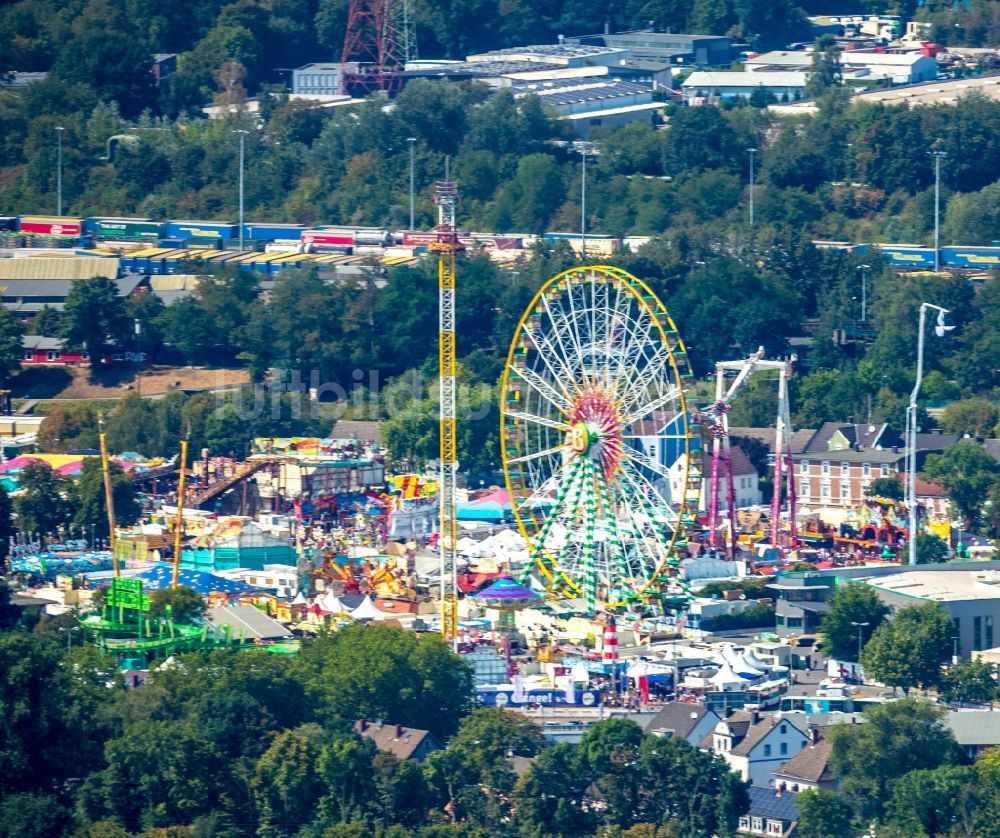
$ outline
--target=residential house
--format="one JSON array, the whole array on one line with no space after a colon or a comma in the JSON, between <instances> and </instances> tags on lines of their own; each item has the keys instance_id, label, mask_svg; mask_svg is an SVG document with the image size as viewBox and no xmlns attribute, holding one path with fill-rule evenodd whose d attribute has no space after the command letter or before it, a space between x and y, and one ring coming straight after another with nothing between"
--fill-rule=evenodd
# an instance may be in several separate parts
<instances>
[{"instance_id":1,"label":"residential house","mask_svg":"<svg viewBox=\"0 0 1000 838\"><path fill-rule=\"evenodd\" d=\"M970 759L974 760L996 746L1000 745L1000 714L991 710L959 710L946 713L943 720L954 736L958 744Z\"/></svg>"},{"instance_id":2,"label":"residential house","mask_svg":"<svg viewBox=\"0 0 1000 838\"><path fill-rule=\"evenodd\" d=\"M801 720L774 716L763 716L755 711L733 710L718 722L712 732L705 736L701 744L702 749L710 750L725 760L732 770L755 786L770 786L772 773L790 758L799 752L809 741L809 737L798 725L804 724Z\"/></svg>"},{"instance_id":3,"label":"residential house","mask_svg":"<svg viewBox=\"0 0 1000 838\"><path fill-rule=\"evenodd\" d=\"M751 787L749 790L750 804L748 812L739 819L737 834L745 836L766 836L766 838L792 838L797 830L799 815L794 794L777 791L766 788Z\"/></svg>"},{"instance_id":4,"label":"residential house","mask_svg":"<svg viewBox=\"0 0 1000 838\"><path fill-rule=\"evenodd\" d=\"M379 721L374 723L363 720L356 720L353 729L363 737L372 740L379 749L393 754L401 760L423 761L432 752L441 749L441 745L430 731L407 727L397 724L386 724Z\"/></svg>"},{"instance_id":5,"label":"residential house","mask_svg":"<svg viewBox=\"0 0 1000 838\"><path fill-rule=\"evenodd\" d=\"M89 366L90 360L89 354L83 349L67 349L61 339L36 335L25 335L22 339L23 350L21 363L25 365L36 365L40 364L63 365L84 364Z\"/></svg>"},{"instance_id":6,"label":"residential house","mask_svg":"<svg viewBox=\"0 0 1000 838\"><path fill-rule=\"evenodd\" d=\"M648 733L666 738L677 737L683 739L696 748L721 720L720 716L712 709L704 705L673 701L666 704L649 723L646 729Z\"/></svg>"},{"instance_id":7,"label":"residential house","mask_svg":"<svg viewBox=\"0 0 1000 838\"><path fill-rule=\"evenodd\" d=\"M797 792L807 789L835 790L837 781L829 766L829 762L832 746L830 739L824 735L824 731L816 726L809 729L809 743L794 756L773 773L773 788L785 791Z\"/></svg>"},{"instance_id":8,"label":"residential house","mask_svg":"<svg viewBox=\"0 0 1000 838\"><path fill-rule=\"evenodd\" d=\"M759 486L760 475L754 465L740 448L733 446L731 452L735 500L736 509L752 507L763 503L763 497ZM699 504L699 512L707 511L711 490L712 456L708 449L691 455L697 457L702 476L702 483ZM682 498L684 494L685 475L689 459L688 455L682 453L668 468L669 474L670 498ZM720 460L719 472L718 504L720 510L728 510L729 489L727 470Z\"/></svg>"},{"instance_id":9,"label":"residential house","mask_svg":"<svg viewBox=\"0 0 1000 838\"><path fill-rule=\"evenodd\" d=\"M827 422L817 429L800 453L794 454L796 491L800 508L847 508L864 503L866 489L873 479L891 477L905 472L906 456L903 437L887 424L880 425ZM939 453L959 440L957 436L936 432L917 434L917 467L921 467L928 453Z\"/></svg>"}]
</instances>

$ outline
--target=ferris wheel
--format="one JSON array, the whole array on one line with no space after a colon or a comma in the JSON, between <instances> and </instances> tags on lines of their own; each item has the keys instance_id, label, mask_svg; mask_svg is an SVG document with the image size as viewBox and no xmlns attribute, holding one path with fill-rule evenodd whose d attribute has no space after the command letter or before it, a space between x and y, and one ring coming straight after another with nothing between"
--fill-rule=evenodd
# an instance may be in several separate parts
<instances>
[{"instance_id":1,"label":"ferris wheel","mask_svg":"<svg viewBox=\"0 0 1000 838\"><path fill-rule=\"evenodd\" d=\"M517 326L502 379L501 412L503 469L518 525L530 546L524 578L536 572L551 593L580 601L586 613L622 606L654 590L670 588L686 594L686 586L671 572L678 562L677 550L686 544L685 531L697 509L702 477L700 428L688 416L684 390L691 376L684 345L664 305L641 280L615 267L595 266L570 269L549 280L536 295Z\"/></svg>"}]
</instances>

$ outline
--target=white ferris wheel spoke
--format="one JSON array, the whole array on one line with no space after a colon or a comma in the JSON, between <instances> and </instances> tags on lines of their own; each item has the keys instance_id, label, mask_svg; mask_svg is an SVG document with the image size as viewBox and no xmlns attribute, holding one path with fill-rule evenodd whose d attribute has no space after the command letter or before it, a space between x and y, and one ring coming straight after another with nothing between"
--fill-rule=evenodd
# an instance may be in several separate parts
<instances>
[{"instance_id":1,"label":"white ferris wheel spoke","mask_svg":"<svg viewBox=\"0 0 1000 838\"><path fill-rule=\"evenodd\" d=\"M559 411L565 414L573 408L569 396L558 390L532 369L525 367L517 367L517 374L534 389L537 393L548 401Z\"/></svg>"},{"instance_id":2,"label":"white ferris wheel spoke","mask_svg":"<svg viewBox=\"0 0 1000 838\"><path fill-rule=\"evenodd\" d=\"M562 444L548 449L517 457L508 459L508 463L513 464L523 463L562 453L565 449L565 445Z\"/></svg>"},{"instance_id":3,"label":"white ferris wheel spoke","mask_svg":"<svg viewBox=\"0 0 1000 838\"><path fill-rule=\"evenodd\" d=\"M678 400L681 393L676 387L672 387L655 398L635 408L621 420L624 427L629 427L635 422L671 403Z\"/></svg>"},{"instance_id":4,"label":"white ferris wheel spoke","mask_svg":"<svg viewBox=\"0 0 1000 838\"><path fill-rule=\"evenodd\" d=\"M533 423L561 431L567 432L571 430L571 426L566 423L524 412L507 410L506 416L511 418Z\"/></svg>"}]
</instances>

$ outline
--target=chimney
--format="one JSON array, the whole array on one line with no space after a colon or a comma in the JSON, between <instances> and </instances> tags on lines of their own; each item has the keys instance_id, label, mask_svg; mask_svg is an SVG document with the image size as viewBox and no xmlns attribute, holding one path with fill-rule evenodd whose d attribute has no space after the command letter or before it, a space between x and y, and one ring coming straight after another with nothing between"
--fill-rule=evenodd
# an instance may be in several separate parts
<instances>
[{"instance_id":1,"label":"chimney","mask_svg":"<svg viewBox=\"0 0 1000 838\"><path fill-rule=\"evenodd\" d=\"M367 729L368 725L367 721L363 720L356 720L354 724L355 730L360 733L364 733Z\"/></svg>"},{"instance_id":2,"label":"chimney","mask_svg":"<svg viewBox=\"0 0 1000 838\"><path fill-rule=\"evenodd\" d=\"M817 744L819 740L819 732L817 727L811 727L809 732L810 734L810 740L813 745Z\"/></svg>"},{"instance_id":3,"label":"chimney","mask_svg":"<svg viewBox=\"0 0 1000 838\"><path fill-rule=\"evenodd\" d=\"M759 711L755 710L750 713L751 718L750 719L751 725L755 725L759 723L760 719Z\"/></svg>"},{"instance_id":4,"label":"chimney","mask_svg":"<svg viewBox=\"0 0 1000 838\"><path fill-rule=\"evenodd\" d=\"M403 728L400 724L396 724L395 727L394 738L398 739L402 737L403 732Z\"/></svg>"}]
</instances>

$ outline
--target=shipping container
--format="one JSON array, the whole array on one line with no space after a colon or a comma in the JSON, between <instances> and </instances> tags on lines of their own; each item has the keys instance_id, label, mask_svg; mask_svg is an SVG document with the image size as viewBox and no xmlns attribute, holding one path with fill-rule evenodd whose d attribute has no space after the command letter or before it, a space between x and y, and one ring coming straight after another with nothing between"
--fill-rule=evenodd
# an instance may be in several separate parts
<instances>
[{"instance_id":1,"label":"shipping container","mask_svg":"<svg viewBox=\"0 0 1000 838\"><path fill-rule=\"evenodd\" d=\"M227 222L205 221L167 221L165 227L164 236L172 238L201 241L230 241L238 238L238 225Z\"/></svg>"},{"instance_id":2,"label":"shipping container","mask_svg":"<svg viewBox=\"0 0 1000 838\"><path fill-rule=\"evenodd\" d=\"M438 241L438 235L435 233L404 231L401 235L401 244L408 246L426 246Z\"/></svg>"},{"instance_id":3,"label":"shipping container","mask_svg":"<svg viewBox=\"0 0 1000 838\"><path fill-rule=\"evenodd\" d=\"M512 250L523 249L523 241L520 237L506 236L499 236L473 233L470 238L474 244L485 249Z\"/></svg>"},{"instance_id":4,"label":"shipping container","mask_svg":"<svg viewBox=\"0 0 1000 838\"><path fill-rule=\"evenodd\" d=\"M0 216L0 232L11 232L16 231L17 221L17 216Z\"/></svg>"},{"instance_id":5,"label":"shipping container","mask_svg":"<svg viewBox=\"0 0 1000 838\"><path fill-rule=\"evenodd\" d=\"M390 231L382 228L364 227L349 227L341 225L321 225L315 229L351 238L352 244L376 246L385 246L393 242L393 236Z\"/></svg>"},{"instance_id":6,"label":"shipping container","mask_svg":"<svg viewBox=\"0 0 1000 838\"><path fill-rule=\"evenodd\" d=\"M347 249L352 248L354 244L353 232L334 231L322 229L310 229L302 231L301 242L305 248L314 249L334 248Z\"/></svg>"},{"instance_id":7,"label":"shipping container","mask_svg":"<svg viewBox=\"0 0 1000 838\"><path fill-rule=\"evenodd\" d=\"M80 237L82 230L83 218L26 216L18 216L18 233L65 238L71 238Z\"/></svg>"},{"instance_id":8,"label":"shipping container","mask_svg":"<svg viewBox=\"0 0 1000 838\"><path fill-rule=\"evenodd\" d=\"M83 220L83 233L104 239L123 240L140 240L159 241L163 231L163 224L148 219L130 218L96 217L89 217Z\"/></svg>"},{"instance_id":9,"label":"shipping container","mask_svg":"<svg viewBox=\"0 0 1000 838\"><path fill-rule=\"evenodd\" d=\"M915 245L885 244L876 245L888 263L896 267L905 268L922 268L934 266L934 249Z\"/></svg>"},{"instance_id":10,"label":"shipping container","mask_svg":"<svg viewBox=\"0 0 1000 838\"><path fill-rule=\"evenodd\" d=\"M300 239L302 232L308 228L302 225L278 223L257 223L249 222L244 224L244 234L245 238L256 241L293 240Z\"/></svg>"},{"instance_id":11,"label":"shipping container","mask_svg":"<svg viewBox=\"0 0 1000 838\"><path fill-rule=\"evenodd\" d=\"M972 268L979 269L1000 266L1000 247L970 247L953 246L941 248L941 264L951 268Z\"/></svg>"},{"instance_id":12,"label":"shipping container","mask_svg":"<svg viewBox=\"0 0 1000 838\"><path fill-rule=\"evenodd\" d=\"M151 261L157 260L164 254L170 251L169 249L161 248L148 248L131 252L123 256L121 264L124 270L135 273L144 274L150 274L154 272L150 269Z\"/></svg>"}]
</instances>

